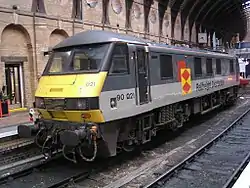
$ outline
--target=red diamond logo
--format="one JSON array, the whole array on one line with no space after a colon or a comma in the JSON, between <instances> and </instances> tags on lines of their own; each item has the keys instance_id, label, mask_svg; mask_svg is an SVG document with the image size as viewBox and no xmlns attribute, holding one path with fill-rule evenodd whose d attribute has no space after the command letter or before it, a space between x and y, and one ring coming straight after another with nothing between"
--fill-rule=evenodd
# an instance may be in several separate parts
<instances>
[{"instance_id":1,"label":"red diamond logo","mask_svg":"<svg viewBox=\"0 0 250 188\"><path fill-rule=\"evenodd\" d=\"M188 71L186 70L182 73L182 77L186 80L188 79L190 75Z\"/></svg>"},{"instance_id":2,"label":"red diamond logo","mask_svg":"<svg viewBox=\"0 0 250 188\"><path fill-rule=\"evenodd\" d=\"M192 87L187 83L185 83L183 87L183 89L187 94L190 89Z\"/></svg>"}]
</instances>

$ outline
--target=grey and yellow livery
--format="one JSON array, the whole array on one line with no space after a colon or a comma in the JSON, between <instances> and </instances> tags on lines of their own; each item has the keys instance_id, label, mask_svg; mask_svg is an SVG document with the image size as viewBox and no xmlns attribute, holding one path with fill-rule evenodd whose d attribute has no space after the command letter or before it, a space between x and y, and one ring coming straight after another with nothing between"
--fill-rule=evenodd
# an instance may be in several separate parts
<instances>
[{"instance_id":1,"label":"grey and yellow livery","mask_svg":"<svg viewBox=\"0 0 250 188\"><path fill-rule=\"evenodd\" d=\"M142 39L126 35L105 31L86 31L68 38L55 46L41 78L35 94L36 99L35 104L40 114L34 126L22 125L18 127L18 132L21 137L35 136L36 143L41 147L46 155L57 148L61 148L66 158L75 161L75 153L78 153L81 158L87 161L93 161L97 155L104 156L114 156L121 150L129 151L133 150L135 146L149 142L153 136L156 136L158 131L167 128L175 130L183 126L184 122L188 120L191 115L198 114L203 114L221 106L234 102L237 98L239 79L239 66L236 57L226 54L185 48L181 48L160 44L150 43Z\"/></svg>"}]
</instances>

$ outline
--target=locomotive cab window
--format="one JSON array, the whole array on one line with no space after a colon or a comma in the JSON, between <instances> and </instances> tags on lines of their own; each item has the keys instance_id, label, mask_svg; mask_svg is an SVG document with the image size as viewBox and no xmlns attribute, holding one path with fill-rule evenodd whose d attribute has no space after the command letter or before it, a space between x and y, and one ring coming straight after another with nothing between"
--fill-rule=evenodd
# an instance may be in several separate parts
<instances>
[{"instance_id":1,"label":"locomotive cab window","mask_svg":"<svg viewBox=\"0 0 250 188\"><path fill-rule=\"evenodd\" d=\"M221 74L221 60L220 59L216 59L216 74L219 74L217 75Z\"/></svg>"},{"instance_id":2,"label":"locomotive cab window","mask_svg":"<svg viewBox=\"0 0 250 188\"><path fill-rule=\"evenodd\" d=\"M172 56L168 55L160 55L160 71L161 79L173 79L173 69Z\"/></svg>"},{"instance_id":3,"label":"locomotive cab window","mask_svg":"<svg viewBox=\"0 0 250 188\"><path fill-rule=\"evenodd\" d=\"M224 75L225 76L230 74L230 60L228 59L223 59L222 68L222 75Z\"/></svg>"},{"instance_id":4,"label":"locomotive cab window","mask_svg":"<svg viewBox=\"0 0 250 188\"><path fill-rule=\"evenodd\" d=\"M234 73L234 65L233 60L230 60L230 73Z\"/></svg>"},{"instance_id":5,"label":"locomotive cab window","mask_svg":"<svg viewBox=\"0 0 250 188\"><path fill-rule=\"evenodd\" d=\"M50 59L49 58L50 65L47 69L47 72L52 74L59 73L63 72L63 71L66 67L68 61L71 53L70 51L65 51L63 52L57 52L53 54L52 55Z\"/></svg>"},{"instance_id":6,"label":"locomotive cab window","mask_svg":"<svg viewBox=\"0 0 250 188\"><path fill-rule=\"evenodd\" d=\"M202 62L201 58L194 58L194 67L195 77L201 77L202 75L202 63L200 62Z\"/></svg>"},{"instance_id":7,"label":"locomotive cab window","mask_svg":"<svg viewBox=\"0 0 250 188\"><path fill-rule=\"evenodd\" d=\"M97 45L92 45L84 47L84 46L81 48L76 50L73 57L72 63L70 67L71 70L72 68L74 72L76 71L87 72L96 71L100 68L102 60L105 55L105 52L107 48L107 44L99 44L101 45L95 44Z\"/></svg>"},{"instance_id":8,"label":"locomotive cab window","mask_svg":"<svg viewBox=\"0 0 250 188\"><path fill-rule=\"evenodd\" d=\"M207 59L206 62L206 75L208 76L212 76L213 74L212 61L212 59Z\"/></svg>"},{"instance_id":9,"label":"locomotive cab window","mask_svg":"<svg viewBox=\"0 0 250 188\"><path fill-rule=\"evenodd\" d=\"M95 72L99 71L100 68L102 64L102 60L106 54L107 49L108 51L109 44L92 44L90 45L85 45L75 48L70 48L64 51L64 50L57 51L53 51L52 54L44 71L44 74L67 74L72 73Z\"/></svg>"},{"instance_id":10,"label":"locomotive cab window","mask_svg":"<svg viewBox=\"0 0 250 188\"><path fill-rule=\"evenodd\" d=\"M117 44L114 49L112 56L112 61L109 73L112 74L129 74L128 56L128 48L126 44Z\"/></svg>"},{"instance_id":11,"label":"locomotive cab window","mask_svg":"<svg viewBox=\"0 0 250 188\"><path fill-rule=\"evenodd\" d=\"M98 63L96 59L92 59L88 58L84 52L78 52L76 53L75 53L73 61L73 69L74 71L89 70L96 70L98 67ZM100 59L99 60L100 62Z\"/></svg>"}]
</instances>

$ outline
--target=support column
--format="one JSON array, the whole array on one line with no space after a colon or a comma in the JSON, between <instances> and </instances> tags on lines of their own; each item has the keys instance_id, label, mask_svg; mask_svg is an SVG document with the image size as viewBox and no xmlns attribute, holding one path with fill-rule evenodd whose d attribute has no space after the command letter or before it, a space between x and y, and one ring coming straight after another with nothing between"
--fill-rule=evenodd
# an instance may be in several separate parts
<instances>
[{"instance_id":1,"label":"support column","mask_svg":"<svg viewBox=\"0 0 250 188\"><path fill-rule=\"evenodd\" d=\"M214 31L213 36L213 40L212 38L213 44L213 50L216 50L216 35Z\"/></svg>"}]
</instances>

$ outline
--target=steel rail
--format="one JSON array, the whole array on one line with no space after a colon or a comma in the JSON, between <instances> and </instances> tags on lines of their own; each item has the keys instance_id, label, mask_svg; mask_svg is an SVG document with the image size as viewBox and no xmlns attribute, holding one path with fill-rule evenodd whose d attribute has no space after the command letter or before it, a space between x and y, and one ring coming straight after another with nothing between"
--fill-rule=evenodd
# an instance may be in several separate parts
<instances>
[{"instance_id":1,"label":"steel rail","mask_svg":"<svg viewBox=\"0 0 250 188\"><path fill-rule=\"evenodd\" d=\"M31 145L34 143L33 139L23 139L17 138L19 139L15 139L4 142L5 141L1 142L0 147L0 155L5 154L7 152L11 152L13 150L23 147Z\"/></svg>"},{"instance_id":2,"label":"steel rail","mask_svg":"<svg viewBox=\"0 0 250 188\"><path fill-rule=\"evenodd\" d=\"M156 180L145 186L145 188L150 188L160 186L162 185L176 173L181 169L187 164L192 161L198 156L203 153L209 148L222 137L236 125L243 117L249 113L250 109L250 108L247 110L235 120L225 129L218 135L207 143L191 154L179 163L173 167L156 179Z\"/></svg>"},{"instance_id":3,"label":"steel rail","mask_svg":"<svg viewBox=\"0 0 250 188\"><path fill-rule=\"evenodd\" d=\"M28 163L32 163L39 160L41 160L45 157L41 154L39 155L38 155L31 157L21 160L19 160L15 162L9 163L10 164L0 166L0 172L2 172L12 168L16 168L16 167L24 165Z\"/></svg>"},{"instance_id":4,"label":"steel rail","mask_svg":"<svg viewBox=\"0 0 250 188\"><path fill-rule=\"evenodd\" d=\"M44 162L46 163L42 162L34 166L29 167L17 172L10 174L9 174L5 176L0 177L0 185L6 183L11 179L17 179L17 178L25 176L32 173L34 170L35 169L39 168L48 163Z\"/></svg>"},{"instance_id":5,"label":"steel rail","mask_svg":"<svg viewBox=\"0 0 250 188\"><path fill-rule=\"evenodd\" d=\"M64 187L72 182L81 181L79 180L85 179L89 177L91 173L91 171L84 171L86 172L82 172L78 174L77 174L65 179L50 186L47 187L50 188L55 188Z\"/></svg>"},{"instance_id":6,"label":"steel rail","mask_svg":"<svg viewBox=\"0 0 250 188\"><path fill-rule=\"evenodd\" d=\"M52 185L48 186L48 188L59 188L69 186L70 184L74 184L81 183L85 180L91 176L99 173L106 169L107 169L112 166L114 166L121 163L125 158L125 160L129 160L135 156L137 156L138 153L136 151L133 153L124 153L124 155L120 155L114 158L109 158L109 160L104 163L103 164L103 160L99 160L94 163L87 163L89 164L86 169L69 177L64 179L65 180L59 180L59 182L55 183ZM83 186L78 186L81 187ZM76 185L75 187L77 187Z\"/></svg>"},{"instance_id":7,"label":"steel rail","mask_svg":"<svg viewBox=\"0 0 250 188\"><path fill-rule=\"evenodd\" d=\"M99 166L100 162L96 164L95 164L89 168L84 170L80 172L58 181L57 182L47 186L49 188L55 188L64 187L72 183L75 183L80 182L86 179L92 174L100 171L107 168L110 164L108 163L103 166ZM22 170L18 172L16 172L12 174L8 174L5 176L0 177L0 185L3 184L7 183L10 181L8 180L13 180L22 177L27 176L31 174L37 169L42 168L46 168L46 166L49 166L54 161L62 155L59 155L57 156L45 161L42 161L38 164L36 164L32 166ZM38 158L40 157L39 155Z\"/></svg>"},{"instance_id":8,"label":"steel rail","mask_svg":"<svg viewBox=\"0 0 250 188\"><path fill-rule=\"evenodd\" d=\"M7 183L11 178L11 180L16 179L25 176L26 176L34 172L35 169L37 169L41 168L46 165L48 165L62 155L58 155L46 160L42 160L41 157L42 156L32 157L32 158L29 162L27 158L26 161L27 162L31 163L34 162L38 162L38 164L33 165L20 171L9 174L3 175L0 178L0 185L3 184ZM16 166L12 166L14 167L13 168L16 167ZM19 165L21 164L17 165L18 166L21 166ZM8 167L11 168L12 168L12 167ZM27 164L26 162L25 164Z\"/></svg>"},{"instance_id":9,"label":"steel rail","mask_svg":"<svg viewBox=\"0 0 250 188\"><path fill-rule=\"evenodd\" d=\"M9 152L6 154L0 154L0 172L4 170L9 167L13 167L17 164L22 164L19 162L26 160L26 159L28 160L39 155L41 156L41 160L45 156L41 155L41 151L39 150L35 147L31 145L29 146L31 147L26 147L18 148Z\"/></svg>"},{"instance_id":10,"label":"steel rail","mask_svg":"<svg viewBox=\"0 0 250 188\"><path fill-rule=\"evenodd\" d=\"M59 181L60 182L55 183L52 185L48 186L48 188L59 188L67 186L71 183L76 184L74 183L82 182L88 178L91 175L101 172L101 171L107 169L109 166L110 168L110 163L108 162L104 164L102 164L102 161L98 161L95 163L90 163L90 166L86 167L88 168L84 170L69 177ZM111 165L114 164L115 164L118 162L120 162L119 157L118 157L113 160ZM122 157L121 155L120 157Z\"/></svg>"}]
</instances>

